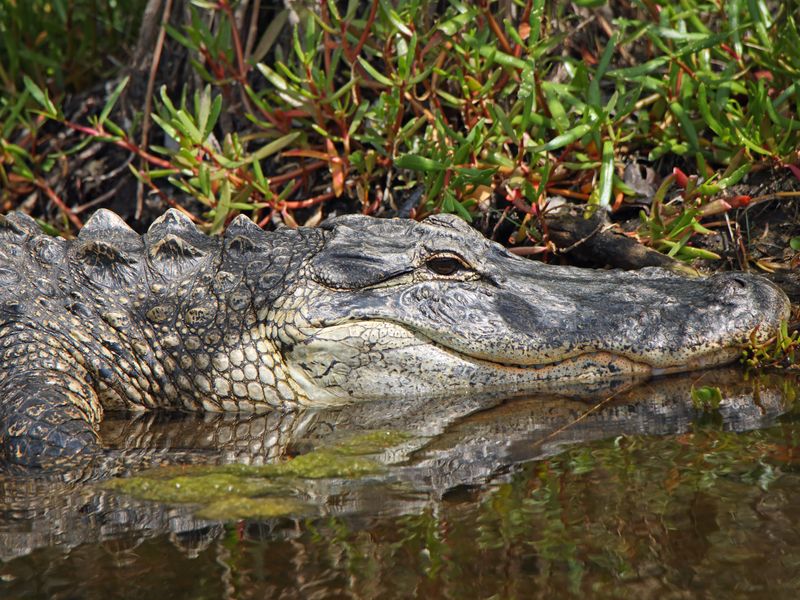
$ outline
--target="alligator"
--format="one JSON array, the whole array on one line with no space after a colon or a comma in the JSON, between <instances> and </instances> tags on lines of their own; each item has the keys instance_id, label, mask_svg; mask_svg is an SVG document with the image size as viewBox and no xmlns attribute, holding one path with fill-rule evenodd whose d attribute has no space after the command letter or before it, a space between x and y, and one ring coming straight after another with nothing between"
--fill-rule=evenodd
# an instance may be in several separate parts
<instances>
[{"instance_id":1,"label":"alligator","mask_svg":"<svg viewBox=\"0 0 800 600\"><path fill-rule=\"evenodd\" d=\"M332 218L317 228L281 229L267 233L245 216L235 217L222 237L207 237L180 210L170 209L140 236L112 211L97 210L72 242L44 234L32 218L16 212L0 219L0 455L7 462L33 467L57 464L97 452L97 428L105 410L164 409L221 412L252 412L330 406L378 398L435 398L460 391L551 389L569 383L588 383L610 379L637 379L730 363L740 356L743 343L769 339L789 313L788 299L776 286L757 276L738 272L691 279L657 267L633 271L600 271L548 265L515 256L453 215L434 215L420 222L353 215Z\"/></svg>"}]
</instances>

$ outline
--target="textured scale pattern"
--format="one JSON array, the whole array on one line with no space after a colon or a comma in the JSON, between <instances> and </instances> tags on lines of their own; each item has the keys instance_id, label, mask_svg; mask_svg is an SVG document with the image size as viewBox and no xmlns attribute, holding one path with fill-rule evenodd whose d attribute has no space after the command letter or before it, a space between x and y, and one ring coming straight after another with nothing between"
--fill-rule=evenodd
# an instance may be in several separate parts
<instances>
[{"instance_id":1,"label":"textured scale pattern","mask_svg":"<svg viewBox=\"0 0 800 600\"><path fill-rule=\"evenodd\" d=\"M0 370L0 394L6 433L2 439L4 455L13 459L34 455L46 461L49 452L72 454L95 442L94 426L100 421L104 409L171 408L212 411L262 411L303 402L303 392L286 375L278 353L259 328L256 305L264 312L281 309L281 302L271 307L288 269L299 273L323 235L322 230L268 234L244 217L237 218L220 240L204 236L182 212L172 209L155 222L144 236L138 235L117 216L106 210L97 211L72 244L43 234L34 220L18 213L1 218L0 229L0 355L6 368ZM298 236L304 252L297 256Z\"/></svg>"}]
</instances>

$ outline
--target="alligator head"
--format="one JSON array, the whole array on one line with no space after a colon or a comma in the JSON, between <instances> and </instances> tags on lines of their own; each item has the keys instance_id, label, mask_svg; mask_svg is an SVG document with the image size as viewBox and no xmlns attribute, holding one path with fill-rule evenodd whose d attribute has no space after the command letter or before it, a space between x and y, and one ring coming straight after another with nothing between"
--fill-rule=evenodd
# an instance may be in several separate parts
<instances>
[{"instance_id":1,"label":"alligator head","mask_svg":"<svg viewBox=\"0 0 800 600\"><path fill-rule=\"evenodd\" d=\"M419 223L405 220L381 220L360 216L337 217L323 225L324 241L305 266L304 279L293 292L305 300L267 310L267 322L289 324L278 333L280 352L291 377L312 404L329 404L356 398L441 394L460 389L542 389L568 382L594 382L611 378L640 378L725 364L737 360L749 339L763 340L773 335L790 308L787 298L776 286L757 276L733 272L705 278L688 278L657 268L625 272L551 266L518 257L483 237L456 216L438 215Z\"/></svg>"}]
</instances>

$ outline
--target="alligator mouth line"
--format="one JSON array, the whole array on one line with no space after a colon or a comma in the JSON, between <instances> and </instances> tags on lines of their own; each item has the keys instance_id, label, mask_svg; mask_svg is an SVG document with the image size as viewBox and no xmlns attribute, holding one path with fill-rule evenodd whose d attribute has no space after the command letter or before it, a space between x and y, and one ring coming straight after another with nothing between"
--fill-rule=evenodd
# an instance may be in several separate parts
<instances>
[{"instance_id":1,"label":"alligator mouth line","mask_svg":"<svg viewBox=\"0 0 800 600\"><path fill-rule=\"evenodd\" d=\"M639 373L647 370L652 376L659 376L717 367L732 363L741 355L743 345L732 345L706 350L691 357L684 361L671 364L665 364L657 359L649 360L644 357L631 357L610 349L591 349L560 359L545 362L529 363L514 362L513 357L506 361L479 356L450 347L424 334L410 330L405 325L392 321L385 321L400 327L411 335L418 337L442 350L466 359L500 368L527 370L539 370L554 369L575 363L583 363L586 368L593 362L608 368L607 373L613 371L621 374L626 372Z\"/></svg>"},{"instance_id":2,"label":"alligator mouth line","mask_svg":"<svg viewBox=\"0 0 800 600\"><path fill-rule=\"evenodd\" d=\"M584 352L558 360L536 363L519 363L512 360L504 361L476 355L446 345L417 330L413 330L403 323L388 319L360 319L337 323L322 328L335 327L355 323L372 326L387 324L403 331L409 338L418 341L414 345L434 347L442 353L453 357L453 362L462 361L474 364L487 370L515 372L520 375L539 373L533 380L548 381L558 379L591 381L610 376L645 376L678 372L689 370L688 365L672 366L664 368L658 368L644 361L638 361L609 350L599 350Z\"/></svg>"},{"instance_id":3,"label":"alligator mouth line","mask_svg":"<svg viewBox=\"0 0 800 600\"><path fill-rule=\"evenodd\" d=\"M599 350L586 352L555 361L531 364L523 364L511 362L501 362L464 353L445 346L433 340L428 341L441 350L469 361L499 370L512 370L520 372L542 373L549 372L547 376L536 376L535 380L548 381L562 379L566 381L596 381L603 378L629 376L635 378L659 377L709 368L719 367L734 362L740 354L740 349L731 347L716 351L710 351L684 362L666 366L656 366L644 360L635 360L609 350Z\"/></svg>"},{"instance_id":4,"label":"alligator mouth line","mask_svg":"<svg viewBox=\"0 0 800 600\"><path fill-rule=\"evenodd\" d=\"M385 322L401 328L410 335L421 340L423 344L431 345L446 353L464 360L498 369L503 369L523 371L534 371L557 370L582 361L586 367L588 363L594 362L605 366L614 365L609 371L620 374L628 372L635 373L644 369L651 371L655 368L644 361L637 361L609 350L594 350L580 353L561 359L545 362L530 363L514 362L513 358L506 361L480 356L454 348L432 338L418 331L411 330L404 324L389 320L378 320L374 322Z\"/></svg>"},{"instance_id":5,"label":"alligator mouth line","mask_svg":"<svg viewBox=\"0 0 800 600\"><path fill-rule=\"evenodd\" d=\"M505 372L520 378L520 384L528 377L530 381L552 381L557 380L590 382L609 377L619 377L648 378L720 366L733 362L740 354L740 348L731 346L706 351L674 364L666 364L657 360L650 361L645 357L633 358L608 349L592 349L560 359L546 362L529 363L517 362L511 357L507 360L473 354L448 345L402 323L391 319L378 318L374 319L347 319L323 325L319 331L356 325L379 328L388 326L397 330L411 343L404 347L419 346L429 346L451 358L454 365L458 361L471 363L483 371Z\"/></svg>"},{"instance_id":6,"label":"alligator mouth line","mask_svg":"<svg viewBox=\"0 0 800 600\"><path fill-rule=\"evenodd\" d=\"M491 365L498 368L539 371L551 369L555 371L562 368L569 369L571 365L582 364L583 369L589 367L594 363L603 369L604 374L615 373L621 375L627 373L636 374L646 372L655 377L721 366L732 363L741 352L739 348L731 347L704 353L685 362L664 366L657 366L645 360L636 360L610 350L596 350L584 352L563 359L533 364L528 363L502 362L465 353L447 347L433 340L429 341L441 349L476 362Z\"/></svg>"},{"instance_id":7,"label":"alligator mouth line","mask_svg":"<svg viewBox=\"0 0 800 600\"><path fill-rule=\"evenodd\" d=\"M502 362L463 353L444 347L448 351L472 362L500 370L513 370L522 373L539 373L552 372L547 376L535 378L548 381L549 379L592 380L611 375L621 375L654 374L654 369L646 363L635 361L621 355L606 351L599 351L587 352L571 356L563 359L539 363L526 363ZM595 374L591 372L592 365L601 371Z\"/></svg>"}]
</instances>

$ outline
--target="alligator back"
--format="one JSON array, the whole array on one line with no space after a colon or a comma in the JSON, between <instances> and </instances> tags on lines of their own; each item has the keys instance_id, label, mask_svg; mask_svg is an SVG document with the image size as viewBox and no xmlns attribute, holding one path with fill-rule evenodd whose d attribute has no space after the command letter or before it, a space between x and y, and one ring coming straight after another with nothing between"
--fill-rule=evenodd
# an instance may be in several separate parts
<instances>
[{"instance_id":1,"label":"alligator back","mask_svg":"<svg viewBox=\"0 0 800 600\"><path fill-rule=\"evenodd\" d=\"M278 391L283 378L272 347L259 337L258 315L280 301L292 263L301 263L323 233L290 231L268 234L244 217L234 220L223 238L205 237L182 213L171 209L140 236L113 213L101 209L88 221L74 242L44 235L33 219L19 213L0 218L0 349L3 367L0 372L0 451L24 462L23 455L48 452L48 446L65 446L78 451L95 439L94 427L108 408L177 408L214 411L259 410L290 403L291 390Z\"/></svg>"}]
</instances>

